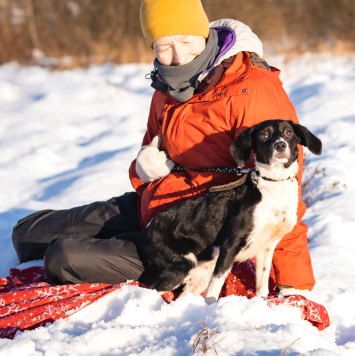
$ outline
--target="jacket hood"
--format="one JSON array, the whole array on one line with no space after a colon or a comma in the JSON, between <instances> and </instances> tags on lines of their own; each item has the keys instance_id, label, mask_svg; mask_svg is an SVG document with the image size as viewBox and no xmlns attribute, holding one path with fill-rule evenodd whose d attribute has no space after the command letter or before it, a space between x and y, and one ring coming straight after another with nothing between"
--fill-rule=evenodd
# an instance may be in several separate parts
<instances>
[{"instance_id":1,"label":"jacket hood","mask_svg":"<svg viewBox=\"0 0 355 356\"><path fill-rule=\"evenodd\" d=\"M219 65L218 64L223 60L243 51L256 53L259 57L263 57L263 46L261 41L255 33L253 33L250 27L239 21L231 19L222 19L210 23L210 28L225 28L229 29L234 32L236 40L232 47L229 50L222 58L219 58L220 62L215 64Z\"/></svg>"},{"instance_id":2,"label":"jacket hood","mask_svg":"<svg viewBox=\"0 0 355 356\"><path fill-rule=\"evenodd\" d=\"M249 26L237 20L231 19L221 19L210 23L210 27L217 31L221 47L220 51L212 67L201 73L196 82L199 83L205 78L209 71L219 65L224 60L234 56L240 52L255 52L259 57L263 57L263 46L261 41L255 33L253 33Z\"/></svg>"}]
</instances>

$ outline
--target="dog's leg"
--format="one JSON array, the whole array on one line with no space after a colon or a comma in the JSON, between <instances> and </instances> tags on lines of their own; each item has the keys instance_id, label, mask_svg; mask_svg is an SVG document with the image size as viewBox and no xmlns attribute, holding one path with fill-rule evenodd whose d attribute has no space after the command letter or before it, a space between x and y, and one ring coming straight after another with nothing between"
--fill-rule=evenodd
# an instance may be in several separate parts
<instances>
[{"instance_id":1,"label":"dog's leg","mask_svg":"<svg viewBox=\"0 0 355 356\"><path fill-rule=\"evenodd\" d=\"M211 304L217 301L221 290L230 270L230 269L221 274L222 275L213 276L210 282L205 295L205 300L207 304Z\"/></svg>"},{"instance_id":2,"label":"dog's leg","mask_svg":"<svg viewBox=\"0 0 355 356\"><path fill-rule=\"evenodd\" d=\"M232 267L234 260L234 256L236 255L235 251L231 248L221 248L214 272L206 292L205 295L205 300L207 304L211 304L217 301L221 290L226 278Z\"/></svg>"},{"instance_id":3,"label":"dog's leg","mask_svg":"<svg viewBox=\"0 0 355 356\"><path fill-rule=\"evenodd\" d=\"M212 274L214 270L219 253L219 247L211 247L211 255L207 257L212 259L208 260L200 260L197 262L197 266L190 271L184 282L185 286L183 291L181 295L188 293L192 293L196 295L199 295L206 290L211 279Z\"/></svg>"},{"instance_id":4,"label":"dog's leg","mask_svg":"<svg viewBox=\"0 0 355 356\"><path fill-rule=\"evenodd\" d=\"M279 241L279 240L267 246L261 251L257 254L256 259L256 296L267 297L269 293L269 285L268 287L269 278L272 262L273 254L277 244Z\"/></svg>"}]
</instances>

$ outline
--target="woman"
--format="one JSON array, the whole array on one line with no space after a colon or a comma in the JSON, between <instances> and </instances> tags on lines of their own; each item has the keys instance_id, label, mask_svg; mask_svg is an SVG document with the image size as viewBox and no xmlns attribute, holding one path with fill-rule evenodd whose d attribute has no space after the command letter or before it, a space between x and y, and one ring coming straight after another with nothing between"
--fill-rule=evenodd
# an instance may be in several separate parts
<instances>
[{"instance_id":1,"label":"woman","mask_svg":"<svg viewBox=\"0 0 355 356\"><path fill-rule=\"evenodd\" d=\"M225 184L236 179L232 174L212 170L216 167L232 168L236 166L229 152L229 147L234 138L246 128L266 119L286 119L298 122L295 111L282 86L277 68L270 68L262 58L262 43L249 27L235 20L220 20L210 24L199 0L143 0L141 8L141 23L143 34L148 44L155 52L154 70L151 74L152 86L156 89L152 99L150 111L142 148L129 170L131 182L136 192L113 198L106 202L99 202L67 210L57 211L48 210L35 213L20 221L14 228L13 241L20 260L44 258L46 270L57 283L77 283L96 282L117 283L132 279L149 282L150 275L144 270L136 246L131 242L119 239L119 234L128 231L141 231L156 213L177 201L204 193L213 185ZM307 244L307 227L301 220L305 211L305 204L299 199L298 224L278 245L274 254L273 263L279 289L284 295L294 293L303 294L312 289L315 283ZM303 159L297 181L301 182Z\"/></svg>"}]
</instances>

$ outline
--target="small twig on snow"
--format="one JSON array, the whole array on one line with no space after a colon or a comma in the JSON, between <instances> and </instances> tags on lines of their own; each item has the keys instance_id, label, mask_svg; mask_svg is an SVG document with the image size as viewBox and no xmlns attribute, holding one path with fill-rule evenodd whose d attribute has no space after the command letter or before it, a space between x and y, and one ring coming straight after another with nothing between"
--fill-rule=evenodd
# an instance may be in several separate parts
<instances>
[{"instance_id":1,"label":"small twig on snow","mask_svg":"<svg viewBox=\"0 0 355 356\"><path fill-rule=\"evenodd\" d=\"M292 345L301 339L302 338L298 338L295 340L284 349L280 354L280 356L285 355L289 352L288 351Z\"/></svg>"},{"instance_id":2,"label":"small twig on snow","mask_svg":"<svg viewBox=\"0 0 355 356\"><path fill-rule=\"evenodd\" d=\"M213 335L217 333L213 331L210 331L209 329L204 322L201 322L203 328L196 336L193 343L193 352L194 350L194 353L201 342L201 345L203 353L206 353L208 350L206 343L208 338ZM215 350L214 350L217 356L218 354L216 350ZM201 340L202 336L204 338Z\"/></svg>"}]
</instances>

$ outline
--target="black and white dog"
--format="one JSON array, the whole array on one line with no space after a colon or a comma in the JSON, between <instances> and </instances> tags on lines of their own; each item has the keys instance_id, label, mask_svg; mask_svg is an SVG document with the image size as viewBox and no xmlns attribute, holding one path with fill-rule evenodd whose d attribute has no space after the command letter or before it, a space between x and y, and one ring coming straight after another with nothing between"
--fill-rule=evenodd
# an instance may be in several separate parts
<instances>
[{"instance_id":1,"label":"black and white dog","mask_svg":"<svg viewBox=\"0 0 355 356\"><path fill-rule=\"evenodd\" d=\"M264 297L268 295L268 281L274 249L283 236L290 232L297 222L297 211L299 196L298 183L296 177L299 168L297 143L306 146L313 153L317 155L321 154L322 142L306 128L290 121L278 120L269 120L256 125L242 132L231 145L230 151L238 166L243 167L253 151L255 162L255 168L249 172L243 184L230 184L211 191L204 195L181 202L157 214L152 220L145 231L146 243L143 253L148 266L157 273L159 279L150 287L162 292L170 291L180 287L184 293L189 292L200 294L206 289L205 300L210 304L217 300L225 280L234 262L241 262L256 256L256 295Z\"/></svg>"}]
</instances>

